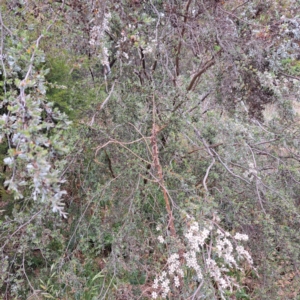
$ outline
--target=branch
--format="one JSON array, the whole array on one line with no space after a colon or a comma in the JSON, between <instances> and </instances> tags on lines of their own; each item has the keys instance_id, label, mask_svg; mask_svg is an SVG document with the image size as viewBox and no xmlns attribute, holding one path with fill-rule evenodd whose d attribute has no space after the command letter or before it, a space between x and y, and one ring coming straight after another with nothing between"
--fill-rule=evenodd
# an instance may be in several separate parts
<instances>
[{"instance_id":1,"label":"branch","mask_svg":"<svg viewBox=\"0 0 300 300\"><path fill-rule=\"evenodd\" d=\"M25 254L23 251L23 255L22 264L23 272L29 285L31 289L33 294L31 295L34 296L38 296L38 294L39 290L35 290L30 281L27 275L25 265Z\"/></svg>"},{"instance_id":2,"label":"branch","mask_svg":"<svg viewBox=\"0 0 300 300\"><path fill-rule=\"evenodd\" d=\"M112 178L116 178L116 177L113 171L112 167L112 163L110 158L106 150L104 150L106 157L108 161L108 167L111 174Z\"/></svg>"},{"instance_id":3,"label":"branch","mask_svg":"<svg viewBox=\"0 0 300 300\"><path fill-rule=\"evenodd\" d=\"M189 0L186 5L185 10L183 23L183 27L181 33L180 39L178 44L176 58L176 76L179 76L179 58L181 50L182 44L182 39L184 35L185 31L185 25L187 21L188 17L188 13L189 7L191 3L191 0Z\"/></svg>"},{"instance_id":4,"label":"branch","mask_svg":"<svg viewBox=\"0 0 300 300\"><path fill-rule=\"evenodd\" d=\"M201 70L200 70L195 74L187 88L187 92L188 91L192 90L197 79L204 73L212 66L215 64L215 59L213 56L213 58L206 62ZM221 51L217 52L220 53L220 52Z\"/></svg>"},{"instance_id":5,"label":"branch","mask_svg":"<svg viewBox=\"0 0 300 300\"><path fill-rule=\"evenodd\" d=\"M191 151L187 152L187 155L191 154L198 151L204 150L207 148L201 147L203 148L198 148ZM208 145L208 148L216 148L224 144L221 142L219 143L217 143L212 145Z\"/></svg>"},{"instance_id":6,"label":"branch","mask_svg":"<svg viewBox=\"0 0 300 300\"><path fill-rule=\"evenodd\" d=\"M233 172L222 160L217 152L213 149L211 149L213 152L217 157L220 162L229 173L233 176L240 179L241 180L247 183L247 184L251 184L251 182L249 182L249 181L234 173Z\"/></svg>"},{"instance_id":7,"label":"branch","mask_svg":"<svg viewBox=\"0 0 300 300\"><path fill-rule=\"evenodd\" d=\"M141 46L140 49L140 55L141 59L142 67L143 72L146 78L147 79L149 80L146 70L146 68L145 57L144 50Z\"/></svg>"},{"instance_id":8,"label":"branch","mask_svg":"<svg viewBox=\"0 0 300 300\"><path fill-rule=\"evenodd\" d=\"M263 202L260 195L259 186L259 182L261 181L259 177L255 174L252 175L255 175L255 180L256 190L260 206L261 206L261 208L265 215L266 215L266 212L263 205ZM257 166L255 156L253 151L251 147L250 146L249 144L248 146L252 155L254 168L257 173Z\"/></svg>"},{"instance_id":9,"label":"branch","mask_svg":"<svg viewBox=\"0 0 300 300\"><path fill-rule=\"evenodd\" d=\"M153 97L153 117L152 134L151 138L152 150L153 165L154 169L156 169L158 176L158 182L162 189L163 195L165 201L165 205L168 215L168 221L169 219L168 227L170 230L171 236L175 237L176 235L176 231L174 223L174 220L167 190L164 183L163 172L162 166L161 166L159 158L159 153L157 141L157 135L160 130L160 129L155 122L155 105L154 94Z\"/></svg>"},{"instance_id":10,"label":"branch","mask_svg":"<svg viewBox=\"0 0 300 300\"><path fill-rule=\"evenodd\" d=\"M249 0L246 0L246 1L239 5L234 8L233 7L232 13L238 9L239 8L243 6L249 2Z\"/></svg>"},{"instance_id":11,"label":"branch","mask_svg":"<svg viewBox=\"0 0 300 300\"><path fill-rule=\"evenodd\" d=\"M209 92L205 95L203 95L205 96L201 98L201 100L196 104L198 105L196 105L192 108L188 110L189 113L193 111L194 109L198 108L202 101L203 102L210 94L210 92Z\"/></svg>"},{"instance_id":12,"label":"branch","mask_svg":"<svg viewBox=\"0 0 300 300\"><path fill-rule=\"evenodd\" d=\"M254 146L262 145L263 144L272 143L278 140L278 138L273 139L268 141L257 142L259 143L254 144Z\"/></svg>"},{"instance_id":13,"label":"branch","mask_svg":"<svg viewBox=\"0 0 300 300\"><path fill-rule=\"evenodd\" d=\"M2 15L0 11L0 19L1 27L3 27L12 37L13 34L10 29L5 26L2 19ZM4 35L3 34L2 32L2 39Z\"/></svg>"},{"instance_id":14,"label":"branch","mask_svg":"<svg viewBox=\"0 0 300 300\"><path fill-rule=\"evenodd\" d=\"M12 233L4 244L5 245L1 246L1 250L3 251L5 247L9 242L10 240L11 242L11 238L23 228L32 222L35 218L37 216L45 209L43 208L37 212L26 222L22 225L16 230Z\"/></svg>"},{"instance_id":15,"label":"branch","mask_svg":"<svg viewBox=\"0 0 300 300\"><path fill-rule=\"evenodd\" d=\"M209 166L206 171L206 173L203 180L203 186L207 193L208 193L208 189L206 183L206 181L208 177L210 170L213 166L215 162L215 158L213 156L213 160L212 162Z\"/></svg>"},{"instance_id":16,"label":"branch","mask_svg":"<svg viewBox=\"0 0 300 300\"><path fill-rule=\"evenodd\" d=\"M294 75L289 75L280 71L279 74L280 74L288 78L295 79L299 81L300 81L300 77L292 76Z\"/></svg>"},{"instance_id":17,"label":"branch","mask_svg":"<svg viewBox=\"0 0 300 300\"><path fill-rule=\"evenodd\" d=\"M114 89L115 83L116 82L114 82L110 91L107 97L103 102L100 107L98 111L95 112L89 125L90 126L92 126L94 122L95 117L98 112L101 111L110 98Z\"/></svg>"},{"instance_id":18,"label":"branch","mask_svg":"<svg viewBox=\"0 0 300 300\"><path fill-rule=\"evenodd\" d=\"M140 138L140 139L130 142L120 142L116 140L113 140L109 141L103 145L96 148L95 155L96 156L101 149L109 145L110 144L116 144L121 146L127 150L136 157L141 160L148 164L151 164L151 162L150 162L145 159L144 159L135 153L126 146L124 145L127 145L135 143L139 141L144 140L144 138Z\"/></svg>"}]
</instances>

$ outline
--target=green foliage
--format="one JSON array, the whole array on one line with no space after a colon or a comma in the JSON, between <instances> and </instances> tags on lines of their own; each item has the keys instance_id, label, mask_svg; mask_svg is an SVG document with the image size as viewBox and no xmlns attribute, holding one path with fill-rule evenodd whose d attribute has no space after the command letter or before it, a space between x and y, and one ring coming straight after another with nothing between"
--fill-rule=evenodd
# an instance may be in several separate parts
<instances>
[{"instance_id":1,"label":"green foliage","mask_svg":"<svg viewBox=\"0 0 300 300\"><path fill-rule=\"evenodd\" d=\"M238 232L248 234L249 242L244 246L252 255L257 272L244 263L241 270L230 268L226 275L241 286L221 292L217 282L205 273L202 281L197 280L195 271L185 267L180 290L173 289L167 297L173 299L202 297L208 299L266 299L295 299L300 292L295 267L300 263L299 218L299 110L299 18L294 13L298 9L296 1L247 1L241 7L239 1L177 1L176 6L163 1L79 1L72 3L34 0L20 1L13 0L2 3L0 24L3 41L0 59L0 248L0 294L7 298L30 299L149 299L153 290L153 280L165 268L170 255L184 252L187 246L185 234L191 224L189 215L203 226L216 215L220 216L219 226L233 236ZM211 234L200 252L199 266L204 270L209 268L205 256L215 252L216 247L209 248L217 238ZM210 257L218 264L224 264L225 259L214 254ZM167 243L158 243L157 235L162 235ZM154 122L158 129L157 136L153 134ZM171 215L167 208L166 199L170 202ZM170 226L174 217L174 236Z\"/></svg>"},{"instance_id":2,"label":"green foliage","mask_svg":"<svg viewBox=\"0 0 300 300\"><path fill-rule=\"evenodd\" d=\"M286 58L288 59L283 59L282 62L281 62L284 68L289 74L297 76L300 74L300 61L298 60L294 60L290 58Z\"/></svg>"},{"instance_id":3,"label":"green foliage","mask_svg":"<svg viewBox=\"0 0 300 300\"><path fill-rule=\"evenodd\" d=\"M70 117L72 118L72 101L74 101L70 89L72 82L70 63L68 63L64 57L56 57L51 59L49 58L46 65L46 68L49 68L49 73L45 76L49 86L47 92L47 97L49 101L54 103L54 107L58 107L59 110L66 113Z\"/></svg>"},{"instance_id":4,"label":"green foliage","mask_svg":"<svg viewBox=\"0 0 300 300\"><path fill-rule=\"evenodd\" d=\"M50 70L45 77L47 88L47 100L54 103L54 108L58 108L62 112L68 115L69 118L74 121L86 111L91 105L95 104L95 99L99 95L103 97L104 93L104 85L102 88L98 89L91 88L90 78L88 77L99 75L97 73L97 64L92 71L94 64L81 57L77 57L69 58L65 53L61 53L49 57L44 67L44 68ZM95 71L95 75L90 73Z\"/></svg>"}]
</instances>

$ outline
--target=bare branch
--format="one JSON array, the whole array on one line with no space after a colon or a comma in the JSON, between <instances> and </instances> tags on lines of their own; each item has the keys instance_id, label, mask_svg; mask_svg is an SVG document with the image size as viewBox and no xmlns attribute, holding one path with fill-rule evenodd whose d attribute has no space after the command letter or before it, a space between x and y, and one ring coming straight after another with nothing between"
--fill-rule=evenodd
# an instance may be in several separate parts
<instances>
[{"instance_id":1,"label":"bare branch","mask_svg":"<svg viewBox=\"0 0 300 300\"><path fill-rule=\"evenodd\" d=\"M213 160L211 164L209 166L206 171L206 173L203 179L203 186L207 193L209 192L206 184L206 181L208 177L210 169L212 168L215 163L215 158L213 158Z\"/></svg>"},{"instance_id":2,"label":"bare branch","mask_svg":"<svg viewBox=\"0 0 300 300\"><path fill-rule=\"evenodd\" d=\"M151 162L144 159L135 153L130 149L126 146L124 145L127 145L135 143L139 141L144 140L144 137L137 140L130 142L122 142L115 140L108 141L108 142L103 145L96 148L95 157L99 151L110 144L115 144L119 145L127 150L136 157L141 160L148 164L151 164Z\"/></svg>"},{"instance_id":3,"label":"bare branch","mask_svg":"<svg viewBox=\"0 0 300 300\"><path fill-rule=\"evenodd\" d=\"M213 149L211 149L213 152L217 157L220 162L231 175L237 178L238 178L243 181L247 183L247 184L251 184L251 182L249 182L249 181L234 173L223 161L217 152Z\"/></svg>"},{"instance_id":4,"label":"bare branch","mask_svg":"<svg viewBox=\"0 0 300 300\"><path fill-rule=\"evenodd\" d=\"M187 88L187 91L189 91L193 89L194 85L196 80L212 66L215 64L215 59L213 56L213 58L206 62L204 65L193 77ZM220 52L219 50L218 54Z\"/></svg>"},{"instance_id":5,"label":"bare branch","mask_svg":"<svg viewBox=\"0 0 300 300\"><path fill-rule=\"evenodd\" d=\"M300 81L300 77L298 77L284 73L280 71L279 74L280 74L288 78L295 79L299 81Z\"/></svg>"},{"instance_id":6,"label":"bare branch","mask_svg":"<svg viewBox=\"0 0 300 300\"><path fill-rule=\"evenodd\" d=\"M266 212L264 208L260 194L259 187L260 179L257 175L257 174L255 174L256 176L255 177L256 191L261 208L265 215L266 215ZM249 145L248 146L252 155L253 161L254 169L257 170L257 166L255 157L254 153Z\"/></svg>"},{"instance_id":7,"label":"bare branch","mask_svg":"<svg viewBox=\"0 0 300 300\"><path fill-rule=\"evenodd\" d=\"M98 112L101 111L106 104L110 98L113 92L116 80L113 84L111 89L107 97L103 102L100 107L98 111L95 112L89 125L89 126L93 126L94 122L94 120Z\"/></svg>"},{"instance_id":8,"label":"bare branch","mask_svg":"<svg viewBox=\"0 0 300 300\"><path fill-rule=\"evenodd\" d=\"M194 110L198 107L199 107L200 103L204 101L210 94L210 92L209 92L207 93L206 93L194 107L188 110L188 112L192 112Z\"/></svg>"}]
</instances>

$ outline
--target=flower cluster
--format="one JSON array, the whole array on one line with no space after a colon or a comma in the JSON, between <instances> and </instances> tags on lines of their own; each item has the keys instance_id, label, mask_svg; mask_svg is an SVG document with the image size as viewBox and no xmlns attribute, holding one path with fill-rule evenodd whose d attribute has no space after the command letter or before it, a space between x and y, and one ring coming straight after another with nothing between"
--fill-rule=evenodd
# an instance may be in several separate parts
<instances>
[{"instance_id":1,"label":"flower cluster","mask_svg":"<svg viewBox=\"0 0 300 300\"><path fill-rule=\"evenodd\" d=\"M234 237L232 237L236 240L244 241L248 241L249 238L248 235L244 234L236 233Z\"/></svg>"},{"instance_id":2,"label":"flower cluster","mask_svg":"<svg viewBox=\"0 0 300 300\"><path fill-rule=\"evenodd\" d=\"M216 241L216 252L219 257L219 258L223 258L225 262L230 268L234 267L238 268L236 261L233 255L233 246L231 242L228 238L229 236L230 238L230 234L226 232L224 233L219 229L217 229L216 234L217 232Z\"/></svg>"},{"instance_id":3,"label":"flower cluster","mask_svg":"<svg viewBox=\"0 0 300 300\"><path fill-rule=\"evenodd\" d=\"M180 288L180 278L183 278L184 274L183 271L180 266L181 264L179 259L179 255L176 253L174 253L168 258L167 262L168 266L168 272L164 271L160 274L162 275L156 277L154 281L153 287L156 291L155 290L152 294L152 298L155 299L158 297L160 291L161 293L161 297L165 299L170 291L170 287L171 281L167 276L171 277L176 288Z\"/></svg>"},{"instance_id":4,"label":"flower cluster","mask_svg":"<svg viewBox=\"0 0 300 300\"><path fill-rule=\"evenodd\" d=\"M210 277L214 278L215 282L217 282L222 291L230 287L230 281L229 277L221 273L223 272L227 272L230 271L226 268L222 267L220 268L216 262L216 261L209 258L207 259L206 260L206 266L207 266Z\"/></svg>"},{"instance_id":5,"label":"flower cluster","mask_svg":"<svg viewBox=\"0 0 300 300\"><path fill-rule=\"evenodd\" d=\"M111 13L106 13L108 14L104 14L104 18L103 19L102 24L98 25L92 27L90 34L90 39L89 44L93 47L95 48L100 46L101 48L100 52L99 53L99 57L103 66L104 66L108 69L106 73L109 73L110 71L108 57L109 57L107 48L105 45L105 31L109 31L109 22L111 18Z\"/></svg>"},{"instance_id":6,"label":"flower cluster","mask_svg":"<svg viewBox=\"0 0 300 300\"><path fill-rule=\"evenodd\" d=\"M174 276L174 278L177 278L176 280L174 279L175 283L175 287L176 285L177 280L178 280L178 276L183 277L184 275L182 270L180 267L180 263L179 256L177 253L173 253L168 259L167 264L168 262L168 272L170 276Z\"/></svg>"},{"instance_id":7,"label":"flower cluster","mask_svg":"<svg viewBox=\"0 0 300 300\"><path fill-rule=\"evenodd\" d=\"M234 236L222 229L217 222L221 221L216 216L212 221L206 222L202 228L199 223L192 219L184 235L185 241L185 250L181 252L182 257L177 253L172 253L167 260L167 271L163 271L160 276L158 276L154 279L152 298L155 299L159 296L165 299L171 290L170 286L171 282L175 288L179 288L182 281L179 279L184 277L183 268L188 268L194 271L198 282L202 281L206 278L212 278L214 282L218 285L218 289L222 296L227 289L231 289L237 285L234 279L230 276L229 269L234 269L242 271L238 263L239 260L246 260L252 266L253 262L250 254L237 242L249 240L247 234L236 233ZM166 242L161 234L158 238L161 244ZM158 226L157 230L161 230L161 226ZM204 271L206 276L204 278Z\"/></svg>"},{"instance_id":8,"label":"flower cluster","mask_svg":"<svg viewBox=\"0 0 300 300\"><path fill-rule=\"evenodd\" d=\"M249 264L251 265L253 264L253 260L249 252L244 249L244 247L239 245L239 246L236 247L236 251L237 251L239 257L246 259Z\"/></svg>"},{"instance_id":9,"label":"flower cluster","mask_svg":"<svg viewBox=\"0 0 300 300\"><path fill-rule=\"evenodd\" d=\"M164 270L161 275L159 277L155 278L153 286L154 289L158 289L160 285L161 286L162 294L161 293L162 298L166 298L168 293L169 293L170 289L169 284L170 284L170 280L167 278L167 274ZM153 292L152 294L152 298L155 299L158 297L158 293L157 292Z\"/></svg>"},{"instance_id":10,"label":"flower cluster","mask_svg":"<svg viewBox=\"0 0 300 300\"><path fill-rule=\"evenodd\" d=\"M189 244L189 247L196 252L200 252L200 247L202 247L203 246L205 241L208 237L210 233L210 230L205 228L201 231L199 229L199 225L197 222L193 222L185 235L186 238Z\"/></svg>"},{"instance_id":11,"label":"flower cluster","mask_svg":"<svg viewBox=\"0 0 300 300\"><path fill-rule=\"evenodd\" d=\"M184 255L184 257L186 261L186 266L189 268L194 269L197 275L197 278L199 281L203 279L203 277L202 273L201 268L198 263L198 258L197 260L196 252L194 251L187 251Z\"/></svg>"},{"instance_id":12,"label":"flower cluster","mask_svg":"<svg viewBox=\"0 0 300 300\"><path fill-rule=\"evenodd\" d=\"M162 235L159 235L161 236L157 236L159 237L157 238L159 242L163 244L165 240L164 239Z\"/></svg>"},{"instance_id":13,"label":"flower cluster","mask_svg":"<svg viewBox=\"0 0 300 300\"><path fill-rule=\"evenodd\" d=\"M101 45L102 40L103 40L105 35L105 31L108 31L109 29L109 22L111 18L111 14L107 13L108 14L104 14L104 17L101 25L97 25L92 27L90 34L90 39L89 44L93 46L100 45Z\"/></svg>"}]
</instances>

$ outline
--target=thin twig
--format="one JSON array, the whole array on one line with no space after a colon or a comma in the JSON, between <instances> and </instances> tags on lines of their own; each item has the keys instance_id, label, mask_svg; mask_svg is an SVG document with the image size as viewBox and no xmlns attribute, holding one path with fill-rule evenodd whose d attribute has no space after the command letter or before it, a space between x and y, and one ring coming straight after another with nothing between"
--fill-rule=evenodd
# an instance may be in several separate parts
<instances>
[{"instance_id":1,"label":"thin twig","mask_svg":"<svg viewBox=\"0 0 300 300\"><path fill-rule=\"evenodd\" d=\"M165 202L166 209L168 214L168 227L170 230L171 235L174 237L176 236L176 232L174 223L174 219L166 187L165 186L163 176L163 170L161 164L160 164L158 147L157 142L157 135L160 130L161 130L157 125L155 121L155 114L156 110L155 101L155 97L153 93L153 117L152 134L151 138L152 148L153 166L156 170L158 175L159 181L158 181L160 185L162 188L163 195Z\"/></svg>"},{"instance_id":2,"label":"thin twig","mask_svg":"<svg viewBox=\"0 0 300 300\"><path fill-rule=\"evenodd\" d=\"M206 173L203 179L203 186L207 193L209 192L206 184L206 181L208 177L210 169L212 168L215 162L215 158L213 158L213 160L209 166L206 171Z\"/></svg>"},{"instance_id":3,"label":"thin twig","mask_svg":"<svg viewBox=\"0 0 300 300\"><path fill-rule=\"evenodd\" d=\"M7 244L11 241L12 237L17 233L23 228L32 222L35 218L37 216L45 209L43 208L36 213L26 222L22 225L16 230L12 233L4 244L1 248L1 250L3 250Z\"/></svg>"},{"instance_id":4,"label":"thin twig","mask_svg":"<svg viewBox=\"0 0 300 300\"><path fill-rule=\"evenodd\" d=\"M37 292L39 292L39 290L35 290L30 281L27 275L25 267L25 254L23 251L23 257L22 262L23 272L30 287L32 291L33 295L37 295Z\"/></svg>"},{"instance_id":5,"label":"thin twig","mask_svg":"<svg viewBox=\"0 0 300 300\"><path fill-rule=\"evenodd\" d=\"M218 153L213 149L211 149L213 152L217 157L220 162L231 175L237 178L238 178L243 181L247 183L247 184L251 184L251 182L249 182L249 181L234 173L222 160Z\"/></svg>"},{"instance_id":6,"label":"thin twig","mask_svg":"<svg viewBox=\"0 0 300 300\"><path fill-rule=\"evenodd\" d=\"M0 19L1 27L5 29L12 37L13 35L13 34L11 30L7 27L6 27L4 23L3 24L2 14L0 10ZM3 34L2 37L3 39Z\"/></svg>"},{"instance_id":7,"label":"thin twig","mask_svg":"<svg viewBox=\"0 0 300 300\"><path fill-rule=\"evenodd\" d=\"M189 113L196 109L197 108L198 108L201 103L202 102L209 96L211 92L209 92L205 94L197 104L198 105L196 105L192 108L188 110Z\"/></svg>"},{"instance_id":8,"label":"thin twig","mask_svg":"<svg viewBox=\"0 0 300 300\"><path fill-rule=\"evenodd\" d=\"M204 73L212 66L215 64L215 59L213 56L211 59L207 61L201 69L194 75L189 84L187 88L187 91L191 91L193 88L197 79ZM219 50L217 54L219 54L221 50Z\"/></svg>"},{"instance_id":9,"label":"thin twig","mask_svg":"<svg viewBox=\"0 0 300 300\"><path fill-rule=\"evenodd\" d=\"M234 8L233 8L231 12L233 13L234 11L243 6L249 2L249 0L246 0L246 1L242 3Z\"/></svg>"},{"instance_id":10,"label":"thin twig","mask_svg":"<svg viewBox=\"0 0 300 300\"><path fill-rule=\"evenodd\" d=\"M284 73L281 71L278 73L284 76L292 79L296 79L296 80L300 81L300 77L298 77Z\"/></svg>"},{"instance_id":11,"label":"thin twig","mask_svg":"<svg viewBox=\"0 0 300 300\"><path fill-rule=\"evenodd\" d=\"M259 188L257 187L259 187L260 179L258 176L255 176L255 178L256 190L260 206L261 206L261 208L265 215L266 215L266 212L264 208L260 194ZM257 166L255 156L250 146L248 145L249 148L252 155L254 167L254 168L257 172Z\"/></svg>"},{"instance_id":12,"label":"thin twig","mask_svg":"<svg viewBox=\"0 0 300 300\"><path fill-rule=\"evenodd\" d=\"M97 110L94 114L90 123L89 126L93 126L95 117L99 111L101 111L106 104L110 98L114 89L114 87L116 82L115 80L110 91L108 95L101 105L99 109L100 110Z\"/></svg>"}]
</instances>

